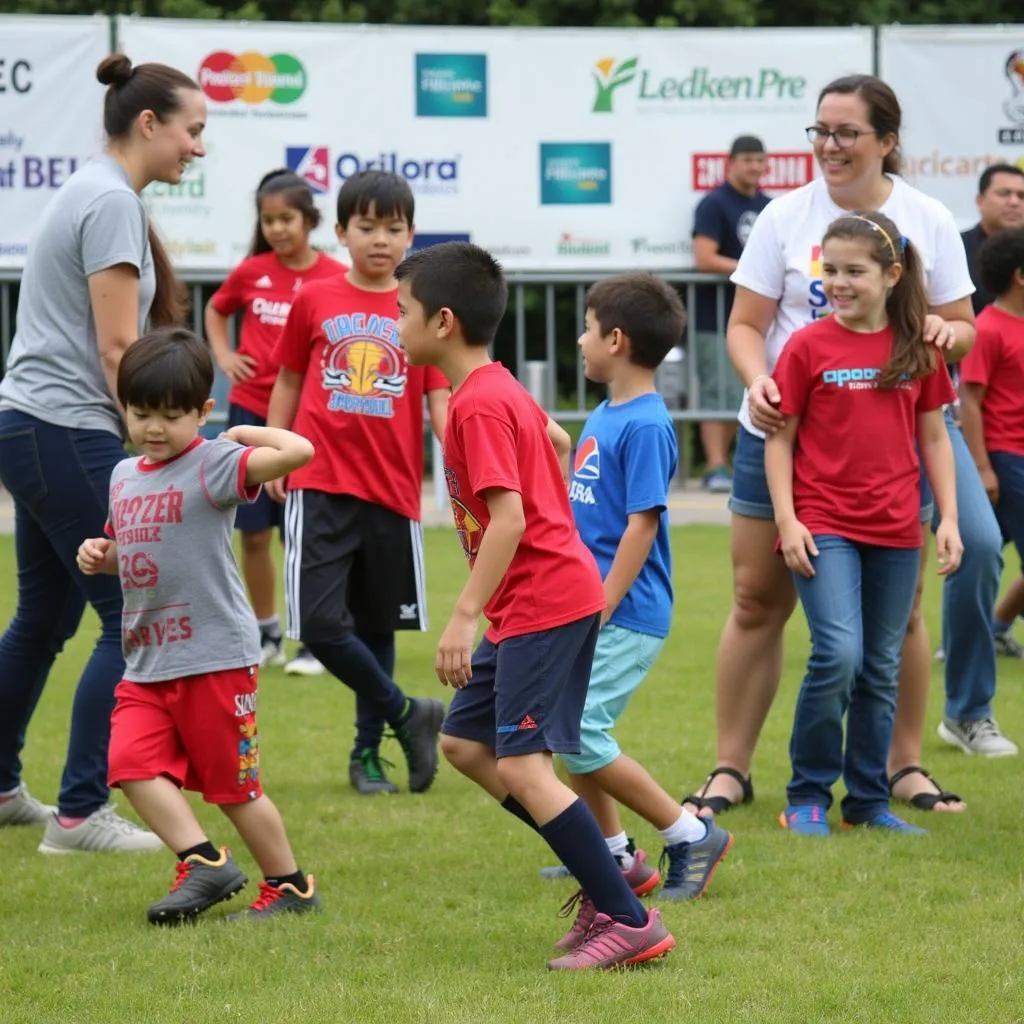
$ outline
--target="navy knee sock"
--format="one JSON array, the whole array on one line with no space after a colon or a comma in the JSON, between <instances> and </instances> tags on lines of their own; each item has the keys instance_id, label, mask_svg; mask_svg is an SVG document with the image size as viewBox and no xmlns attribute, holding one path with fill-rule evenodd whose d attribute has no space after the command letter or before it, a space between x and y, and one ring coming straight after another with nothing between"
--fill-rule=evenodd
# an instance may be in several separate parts
<instances>
[{"instance_id":1,"label":"navy knee sock","mask_svg":"<svg viewBox=\"0 0 1024 1024\"><path fill-rule=\"evenodd\" d=\"M646 925L648 914L628 884L621 869L611 853L592 813L583 800L577 799L567 809L550 821L538 828L540 834L594 903L597 910L628 926L639 927Z\"/></svg>"},{"instance_id":2,"label":"navy knee sock","mask_svg":"<svg viewBox=\"0 0 1024 1024\"><path fill-rule=\"evenodd\" d=\"M501 803L501 807L523 822L535 831L540 832L539 828L534 820L527 810L510 793Z\"/></svg>"}]
</instances>

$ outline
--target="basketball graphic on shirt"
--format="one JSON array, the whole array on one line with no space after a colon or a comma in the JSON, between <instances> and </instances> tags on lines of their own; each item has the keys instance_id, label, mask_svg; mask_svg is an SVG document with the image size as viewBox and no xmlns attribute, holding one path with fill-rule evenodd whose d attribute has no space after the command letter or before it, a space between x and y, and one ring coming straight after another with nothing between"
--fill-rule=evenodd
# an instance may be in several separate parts
<instances>
[{"instance_id":1,"label":"basketball graphic on shirt","mask_svg":"<svg viewBox=\"0 0 1024 1024\"><path fill-rule=\"evenodd\" d=\"M600 457L598 444L595 437L589 436L579 446L576 452L574 467L574 475L581 480L598 480L600 476Z\"/></svg>"},{"instance_id":2,"label":"basketball graphic on shirt","mask_svg":"<svg viewBox=\"0 0 1024 1024\"><path fill-rule=\"evenodd\" d=\"M356 396L369 397L384 395L397 397L404 393L406 378L402 353L397 347L379 339L356 337L331 348L325 361L324 374L324 386L341 390Z\"/></svg>"},{"instance_id":3,"label":"basketball graphic on shirt","mask_svg":"<svg viewBox=\"0 0 1024 1024\"><path fill-rule=\"evenodd\" d=\"M465 505L456 498L451 497L451 504L457 533L468 558L472 561L478 552L483 535L483 528L481 524Z\"/></svg>"}]
</instances>

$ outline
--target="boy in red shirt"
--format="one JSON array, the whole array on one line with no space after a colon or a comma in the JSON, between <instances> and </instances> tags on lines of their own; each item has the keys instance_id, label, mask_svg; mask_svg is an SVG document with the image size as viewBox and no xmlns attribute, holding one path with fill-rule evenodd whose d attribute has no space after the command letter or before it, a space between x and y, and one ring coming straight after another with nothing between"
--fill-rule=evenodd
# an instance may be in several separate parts
<instances>
[{"instance_id":1,"label":"boy in red shirt","mask_svg":"<svg viewBox=\"0 0 1024 1024\"><path fill-rule=\"evenodd\" d=\"M1005 542L1013 542L1020 556L1024 560L1024 228L1010 228L991 235L978 250L977 261L982 285L998 297L977 316L977 336L973 347L960 364L962 429L999 522ZM944 720L941 727L956 740L957 723ZM997 620L993 624L997 636L1008 631L1011 623Z\"/></svg>"},{"instance_id":2,"label":"boy in red shirt","mask_svg":"<svg viewBox=\"0 0 1024 1024\"><path fill-rule=\"evenodd\" d=\"M310 464L288 476L285 518L285 584L289 638L301 639L325 668L357 693L357 734L348 772L359 793L398 792L384 774L378 752L385 722L393 727L408 762L410 791L423 792L431 785L438 766L437 737L445 710L440 700L408 699L393 680L396 628L425 628L425 597L420 518L424 453L423 400L428 397L434 429L440 437L446 413L448 383L437 369L408 366L397 339L396 269L412 239L414 203L408 184L397 175L370 170L348 179L337 195L337 234L353 262L347 274L306 284L296 296L273 356L280 367L269 405L268 425L293 429L314 442L317 454ZM271 495L284 500L284 483L276 480Z\"/></svg>"},{"instance_id":3,"label":"boy in red shirt","mask_svg":"<svg viewBox=\"0 0 1024 1024\"><path fill-rule=\"evenodd\" d=\"M556 777L551 753L580 753L580 722L605 598L597 565L576 531L566 489L568 439L505 368L491 361L488 350L507 304L507 285L500 267L487 252L468 243L442 243L414 254L398 267L400 340L412 364L439 367L453 386L444 444L446 477L458 531L472 570L439 643L435 668L440 681L456 689L443 729L442 749L448 761L543 837L598 909L594 923L581 945L548 963L552 970L608 968L641 962L667 953L675 944L656 910L647 911L632 892L587 805ZM490 621L483 640L471 654L480 615Z\"/></svg>"}]
</instances>

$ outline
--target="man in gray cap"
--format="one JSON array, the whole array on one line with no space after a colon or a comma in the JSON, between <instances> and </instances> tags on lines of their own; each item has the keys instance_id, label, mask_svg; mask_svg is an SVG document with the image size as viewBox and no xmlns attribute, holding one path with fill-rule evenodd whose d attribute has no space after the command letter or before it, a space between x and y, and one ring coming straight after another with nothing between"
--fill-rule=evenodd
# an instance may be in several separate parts
<instances>
[{"instance_id":1,"label":"man in gray cap","mask_svg":"<svg viewBox=\"0 0 1024 1024\"><path fill-rule=\"evenodd\" d=\"M757 216L771 200L758 187L768 167L764 145L758 137L741 135L732 143L724 182L705 195L696 207L692 231L694 263L697 270L707 273L731 274L735 268ZM734 295L734 286L726 285L723 321L718 322L715 286L696 287L695 337L698 381L700 385L699 408L739 411L744 389L727 356L723 358L724 376L719 372L720 354L725 349L725 331ZM707 467L703 480L704 489L713 492L729 492L732 482L728 459L729 449L736 432L736 422L704 421L699 426Z\"/></svg>"}]
</instances>

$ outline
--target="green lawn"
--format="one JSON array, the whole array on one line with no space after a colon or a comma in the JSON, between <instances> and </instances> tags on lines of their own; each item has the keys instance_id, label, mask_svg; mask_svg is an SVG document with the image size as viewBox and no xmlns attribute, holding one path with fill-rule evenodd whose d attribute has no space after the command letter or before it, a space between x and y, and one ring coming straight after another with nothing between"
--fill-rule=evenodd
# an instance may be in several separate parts
<instances>
[{"instance_id":1,"label":"green lawn","mask_svg":"<svg viewBox=\"0 0 1024 1024\"><path fill-rule=\"evenodd\" d=\"M38 829L0 832L4 884L0 904L0 1022L71 1024L345 1022L364 1024L583 1024L901 1022L1024 1022L1021 764L1013 759L989 762L960 755L936 739L942 676L935 670L925 763L971 802L966 816L911 815L933 829L927 838L857 833L814 842L787 835L775 823L784 800L791 707L806 653L806 630L799 612L792 622L783 690L765 730L754 772L758 801L725 817L737 844L705 901L664 909L679 944L669 957L648 968L609 975L548 975L544 965L564 925L555 914L571 888L539 879L537 869L551 860L541 842L445 765L428 795L370 799L356 797L345 777L354 703L347 689L328 678L292 680L271 669L264 674L260 712L265 785L283 811L302 866L319 876L326 913L260 928L221 927L213 920L241 901L220 907L200 926L161 931L146 924L145 905L164 891L174 871L170 855L44 857L36 853ZM674 631L656 668L623 721L619 739L677 795L689 790L713 764L713 661L730 593L726 530L689 527L673 531L678 599ZM26 752L26 780L37 795L52 800L58 785L73 685L96 628L91 620L60 660L35 717ZM431 530L427 539L431 633L400 637L398 677L410 694L440 694L432 669L434 641L466 572L460 549L448 530ZM1009 736L1024 740L1023 665L1001 660L1000 722ZM13 610L13 545L0 537L1 619ZM254 885L259 875L216 811L201 808L214 840L233 844ZM630 830L655 857L659 847L649 827L632 822ZM932 579L928 595L929 624L936 625L938 587Z\"/></svg>"}]
</instances>

